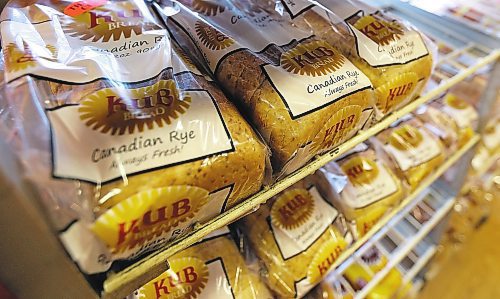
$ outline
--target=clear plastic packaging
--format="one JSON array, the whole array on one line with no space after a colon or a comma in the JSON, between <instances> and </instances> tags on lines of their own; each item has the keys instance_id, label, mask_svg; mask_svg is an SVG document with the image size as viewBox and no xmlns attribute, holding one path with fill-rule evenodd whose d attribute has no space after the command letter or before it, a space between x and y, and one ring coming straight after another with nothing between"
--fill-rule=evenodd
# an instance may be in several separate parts
<instances>
[{"instance_id":1,"label":"clear plastic packaging","mask_svg":"<svg viewBox=\"0 0 500 299\"><path fill-rule=\"evenodd\" d=\"M355 64L371 81L375 90L377 105L381 117L405 105L418 96L429 78L433 67L433 56L431 52L435 52L435 46L413 26L391 15L376 9L356 0L322 0L318 1L296 0L279 1L278 9L283 6L283 13L287 13L296 25L302 28L311 28L316 35L339 48L345 56Z\"/></svg>"},{"instance_id":2,"label":"clear plastic packaging","mask_svg":"<svg viewBox=\"0 0 500 299\"><path fill-rule=\"evenodd\" d=\"M370 121L374 105L373 93L368 78L332 45L315 37L310 30L303 30L285 20L273 10L267 10L248 1L232 3L228 0L206 1L182 0L178 6L165 1L157 8L165 19L168 27L176 38L196 46L199 60L207 66L224 89L240 107L263 137L272 150L272 160L274 168L282 173L289 173L303 165L315 155L333 148L351 137L363 126Z\"/></svg>"},{"instance_id":3,"label":"clear plastic packaging","mask_svg":"<svg viewBox=\"0 0 500 299\"><path fill-rule=\"evenodd\" d=\"M417 118L423 122L425 127L433 134L439 138L445 147L446 154L453 154L459 147L459 129L455 121L447 114L440 109L438 103L431 103L428 105L424 105L418 108L414 113Z\"/></svg>"},{"instance_id":4,"label":"clear plastic packaging","mask_svg":"<svg viewBox=\"0 0 500 299\"><path fill-rule=\"evenodd\" d=\"M318 177L313 175L308 177L276 196L254 213L242 219L240 226L256 255L262 262L262 266L265 279L270 289L280 298L300 298L321 281L342 251L347 247L348 243L345 238L347 231L343 217L332 205L327 194L322 192L324 183L320 181Z\"/></svg>"},{"instance_id":5,"label":"clear plastic packaging","mask_svg":"<svg viewBox=\"0 0 500 299\"><path fill-rule=\"evenodd\" d=\"M330 162L317 172L329 182L329 186L336 205L340 208L350 225L354 237L359 238L368 232L378 221L384 215L394 206L398 204L407 194L407 186L396 174L395 167L382 150L377 149L372 145L362 143L335 162Z\"/></svg>"},{"instance_id":6,"label":"clear plastic packaging","mask_svg":"<svg viewBox=\"0 0 500 299\"><path fill-rule=\"evenodd\" d=\"M184 298L245 299L273 299L271 293L260 279L258 275L247 268L245 262L231 236L228 229L221 229L208 236L203 240L169 258L169 269L137 290L126 299L151 299Z\"/></svg>"},{"instance_id":7,"label":"clear plastic packaging","mask_svg":"<svg viewBox=\"0 0 500 299\"><path fill-rule=\"evenodd\" d=\"M217 87L198 71L174 45L165 30L143 1L107 1L86 11L71 1L10 2L2 14L1 33L5 59L8 98L0 103L1 137L7 140L24 164L25 175L37 188L57 229L61 229L61 240L83 272L91 274L107 270L113 260L134 258L143 253L159 247L192 229L194 224L206 221L259 190L265 179L268 151L251 127Z\"/></svg>"},{"instance_id":8,"label":"clear plastic packaging","mask_svg":"<svg viewBox=\"0 0 500 299\"><path fill-rule=\"evenodd\" d=\"M475 134L475 129L477 128L479 117L478 113L474 107L474 106L469 103L463 99L457 96L452 93L448 93L441 99L433 103L437 107L443 112L452 118L458 128L458 147L462 146L470 140Z\"/></svg>"},{"instance_id":9,"label":"clear plastic packaging","mask_svg":"<svg viewBox=\"0 0 500 299\"><path fill-rule=\"evenodd\" d=\"M405 179L412 191L417 187L423 179L429 175L445 161L445 152L444 147L440 140L429 131L419 119L409 116L395 123L389 128L378 134L372 141L377 146L381 146L393 161L397 171L397 176Z\"/></svg>"}]
</instances>

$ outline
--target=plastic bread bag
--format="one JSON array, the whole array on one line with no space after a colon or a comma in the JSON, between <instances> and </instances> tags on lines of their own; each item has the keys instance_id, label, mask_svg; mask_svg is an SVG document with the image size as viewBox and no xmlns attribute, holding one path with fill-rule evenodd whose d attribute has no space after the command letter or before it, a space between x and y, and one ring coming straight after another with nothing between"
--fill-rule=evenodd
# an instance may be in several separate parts
<instances>
[{"instance_id":1,"label":"plastic bread bag","mask_svg":"<svg viewBox=\"0 0 500 299\"><path fill-rule=\"evenodd\" d=\"M342 281L337 278L331 279L329 274L322 282L307 294L304 298L307 299L354 299L354 292L349 284L344 280Z\"/></svg>"},{"instance_id":2,"label":"plastic bread bag","mask_svg":"<svg viewBox=\"0 0 500 299\"><path fill-rule=\"evenodd\" d=\"M447 114L440 109L439 108L440 105L436 103L431 103L429 104L420 106L414 113L417 118L423 122L425 127L433 134L439 138L443 145L447 154L453 154L459 147L459 129L455 121Z\"/></svg>"},{"instance_id":3,"label":"plastic bread bag","mask_svg":"<svg viewBox=\"0 0 500 299\"><path fill-rule=\"evenodd\" d=\"M140 288L126 299L156 299L179 298L193 298L242 299L272 299L273 297L263 282L259 280L258 274L254 273L247 268L245 262L232 238L227 228L216 231L209 235L201 241L169 258L169 269Z\"/></svg>"},{"instance_id":4,"label":"plastic bread bag","mask_svg":"<svg viewBox=\"0 0 500 299\"><path fill-rule=\"evenodd\" d=\"M288 22L274 12L258 8L242 11L228 1L201 1L181 0L182 4L164 4L158 9L163 15L169 28L177 39L190 41L201 53L198 60L203 60L220 84L248 117L272 150L273 168L284 173L289 173L303 165L315 155L332 148L353 136L365 123L369 123L373 110L373 94L369 80L346 58L334 46L312 36L312 32L299 29Z\"/></svg>"},{"instance_id":5,"label":"plastic bread bag","mask_svg":"<svg viewBox=\"0 0 500 299\"><path fill-rule=\"evenodd\" d=\"M394 123L387 129L376 135L372 142L378 146L382 147L397 167L397 176L405 179L412 191L416 188L424 178L433 173L433 171L443 163L445 159L445 154L444 147L440 140L429 131L420 120L408 115L400 120Z\"/></svg>"},{"instance_id":6,"label":"plastic bread bag","mask_svg":"<svg viewBox=\"0 0 500 299\"><path fill-rule=\"evenodd\" d=\"M439 100L434 102L433 104L450 117L451 117L458 127L458 147L461 147L475 135L475 129L477 128L479 117L478 113L474 107L474 106L469 103L463 99L457 96L452 93L447 93L443 98Z\"/></svg>"},{"instance_id":7,"label":"plastic bread bag","mask_svg":"<svg viewBox=\"0 0 500 299\"><path fill-rule=\"evenodd\" d=\"M407 186L398 177L394 166L384 152L366 143L362 143L347 153L335 162L330 162L316 173L323 177L329 184L331 196L350 224L354 237L358 238L366 234L390 208L398 204L407 195Z\"/></svg>"},{"instance_id":8,"label":"plastic bread bag","mask_svg":"<svg viewBox=\"0 0 500 299\"><path fill-rule=\"evenodd\" d=\"M375 247L373 247L360 257L360 262L355 262L352 264L345 270L344 275L347 280L356 290L361 290L369 283L376 273L380 271L386 267L388 263L387 258ZM367 299L406 298L406 295L411 284L404 284L402 274L395 268L393 268L388 273L377 286L376 286L370 291L366 297Z\"/></svg>"},{"instance_id":9,"label":"plastic bread bag","mask_svg":"<svg viewBox=\"0 0 500 299\"><path fill-rule=\"evenodd\" d=\"M143 2L125 1L108 1L101 6L82 11L70 1L37 1L36 3L12 2L4 9L1 22L2 45L5 57L8 98L0 103L0 118L2 122L2 135L19 155L25 166L25 175L37 188L57 229L61 229L61 240L84 273L90 274L106 271L114 260L130 259L161 246L190 230L197 223L212 218L231 206L261 189L264 179L268 151L250 126L218 89L195 69L173 46L167 32L160 25Z\"/></svg>"},{"instance_id":10,"label":"plastic bread bag","mask_svg":"<svg viewBox=\"0 0 500 299\"><path fill-rule=\"evenodd\" d=\"M340 48L343 54L357 66L370 80L373 84L381 117L405 105L418 96L430 77L433 66L433 57L432 53L436 52L434 44L414 27L409 24L386 13L355 0L322 0L318 1L298 0L282 0L277 2L277 8L290 17L297 26L311 28L315 35Z\"/></svg>"},{"instance_id":11,"label":"plastic bread bag","mask_svg":"<svg viewBox=\"0 0 500 299\"><path fill-rule=\"evenodd\" d=\"M239 225L249 242L251 248L261 261L263 273L268 286L280 298L300 298L321 281L342 251L347 247L347 242L344 236L347 232L343 217L331 204L329 198L322 193L322 183L317 181L315 176L309 176L276 196L254 213L243 218Z\"/></svg>"}]
</instances>

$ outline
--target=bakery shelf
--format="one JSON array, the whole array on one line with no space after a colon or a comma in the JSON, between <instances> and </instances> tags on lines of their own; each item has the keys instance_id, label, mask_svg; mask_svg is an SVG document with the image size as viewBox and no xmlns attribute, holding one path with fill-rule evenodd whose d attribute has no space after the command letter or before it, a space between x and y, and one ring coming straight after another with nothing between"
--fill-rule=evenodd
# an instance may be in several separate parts
<instances>
[{"instance_id":1,"label":"bakery shelf","mask_svg":"<svg viewBox=\"0 0 500 299\"><path fill-rule=\"evenodd\" d=\"M418 275L436 252L436 244L429 235L446 216L454 205L455 199L446 192L438 191L439 186L435 185L423 192L404 208L398 210L398 214L394 217L380 230L358 249L326 278L327 283L341 280L346 269L352 264L357 262L363 265L361 257L374 248L386 257L388 261L385 267L377 273L370 273L374 276L362 289L352 293L355 299L365 298L385 277L395 267L403 276L404 284L418 280ZM426 215L419 220L411 214L416 208ZM371 271L367 266L366 271Z\"/></svg>"},{"instance_id":2,"label":"bakery shelf","mask_svg":"<svg viewBox=\"0 0 500 299\"><path fill-rule=\"evenodd\" d=\"M388 262L385 268L378 272L363 289L356 293L354 299L364 299L382 280L389 272L390 270L398 265L432 230L447 214L452 208L454 204L454 199L448 199L435 213L427 222L418 228L418 232L409 238L406 235L406 238L394 252L388 256Z\"/></svg>"},{"instance_id":3,"label":"bakery shelf","mask_svg":"<svg viewBox=\"0 0 500 299\"><path fill-rule=\"evenodd\" d=\"M326 153L318 156L305 166L268 187L243 202L204 224L196 226L192 232L170 244L165 249L158 251L117 273L111 273L104 282L102 297L107 298L122 298L133 292L137 288L149 281L167 269L168 265L167 258L177 252L188 247L212 232L231 223L256 210L270 198L309 175L324 165L386 128L394 122L414 110L421 105L443 94L446 90L475 73L482 68L495 61L500 55L500 50L495 50L482 56L475 56L477 60L473 66L461 69L449 76L444 75L436 86L408 105L390 115L372 127L359 133L345 143ZM422 186L415 191L420 191L424 189L471 147L478 141L476 137L453 156L430 178L422 182ZM452 56L438 63L438 67L454 59ZM380 223L379 228L391 217Z\"/></svg>"}]
</instances>

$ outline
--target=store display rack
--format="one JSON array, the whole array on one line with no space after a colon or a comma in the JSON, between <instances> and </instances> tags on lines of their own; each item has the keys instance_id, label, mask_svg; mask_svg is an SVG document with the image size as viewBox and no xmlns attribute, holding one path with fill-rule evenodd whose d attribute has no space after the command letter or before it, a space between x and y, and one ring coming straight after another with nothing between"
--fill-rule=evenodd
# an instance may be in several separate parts
<instances>
[{"instance_id":1,"label":"store display rack","mask_svg":"<svg viewBox=\"0 0 500 299\"><path fill-rule=\"evenodd\" d=\"M360 257L374 246L387 258L388 262L386 266L382 270L377 273L371 273L374 277L363 288L355 293L354 299L363 299L384 279L391 269L397 268L399 272L403 274L405 282L412 282L415 277L435 253L436 249L431 240L424 240L429 234L443 219L453 207L455 201L453 197L444 194L435 188L429 188L427 191L420 194L409 204L400 211L374 235L348 259L333 272L333 276L340 277L343 273L352 263L357 262L362 263ZM417 208L425 213L429 219L419 220L410 213ZM413 257L412 266L407 269L403 263L406 258L410 258L411 254ZM366 271L372 271L367 266Z\"/></svg>"},{"instance_id":2,"label":"store display rack","mask_svg":"<svg viewBox=\"0 0 500 299\"><path fill-rule=\"evenodd\" d=\"M429 91L408 105L390 115L374 126L358 134L348 141L334 149L324 154L318 156L305 166L239 204L205 224L196 226L194 231L177 240L164 249L157 252L117 273L111 273L104 282L102 297L107 298L123 298L145 283L157 276L168 268L168 258L177 252L190 246L210 233L218 229L234 222L244 216L256 210L270 198L311 174L324 165L383 130L402 117L413 111L419 106L440 96L450 88L496 60L500 55L500 51L494 50L489 52L479 51L470 51L469 55L475 59L475 65L464 67L453 72L443 72L437 84ZM429 178L423 181L421 186L416 190L415 195L426 188L478 141L479 137L474 137L468 144L458 151ZM411 195L401 206L393 211L389 216L384 218L372 231L376 233L383 225L415 197ZM367 236L358 242L338 259L337 265L344 260L373 234L367 234ZM458 60L460 56L450 56L438 63L437 70L453 61L457 64L461 64Z\"/></svg>"}]
</instances>

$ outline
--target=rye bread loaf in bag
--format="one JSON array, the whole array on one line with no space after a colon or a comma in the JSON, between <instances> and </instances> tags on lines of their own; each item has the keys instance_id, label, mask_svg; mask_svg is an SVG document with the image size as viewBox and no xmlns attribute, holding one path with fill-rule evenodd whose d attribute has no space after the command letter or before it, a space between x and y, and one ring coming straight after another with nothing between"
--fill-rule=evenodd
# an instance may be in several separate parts
<instances>
[{"instance_id":1,"label":"rye bread loaf in bag","mask_svg":"<svg viewBox=\"0 0 500 299\"><path fill-rule=\"evenodd\" d=\"M248 240L251 248L262 263L263 267L264 279L271 290L280 298L301 298L318 283L326 275L337 258L348 245L349 237L344 218L332 204L331 199L322 191L324 184L320 177L312 175L294 185L273 198L258 210L242 219L239 226Z\"/></svg>"},{"instance_id":2,"label":"rye bread loaf in bag","mask_svg":"<svg viewBox=\"0 0 500 299\"><path fill-rule=\"evenodd\" d=\"M288 173L300 167L315 155L330 149L352 137L370 118L373 107L373 95L370 82L354 65L333 46L323 40L313 37L311 30L303 30L284 20L274 12L252 6L243 11L227 0L214 1L184 0L170 8L167 2L158 7L176 38L191 41L199 51L201 59L212 72L217 80L261 134L271 149L274 168L282 173ZM166 11L177 11L167 15Z\"/></svg>"},{"instance_id":3,"label":"rye bread loaf in bag","mask_svg":"<svg viewBox=\"0 0 500 299\"><path fill-rule=\"evenodd\" d=\"M378 149L370 143L362 143L334 162L330 162L318 171L318 175L320 175L329 183L328 187L336 205L349 223L355 239L363 236L393 207L397 205L407 195L407 186L398 178L395 167L383 151Z\"/></svg>"},{"instance_id":4,"label":"rye bread loaf in bag","mask_svg":"<svg viewBox=\"0 0 500 299\"><path fill-rule=\"evenodd\" d=\"M240 253L228 229L224 228L212 233L199 242L175 254L168 259L169 269L140 288L126 299L157 299L180 298L249 299L273 299L271 293L259 278L258 274L253 272L247 266L244 258Z\"/></svg>"},{"instance_id":5,"label":"rye bread loaf in bag","mask_svg":"<svg viewBox=\"0 0 500 299\"><path fill-rule=\"evenodd\" d=\"M7 130L2 130L3 135L20 157L25 167L25 175L37 188L57 229L64 229L60 235L62 242L83 271L90 274L106 271L114 260L132 258L163 245L190 230L195 223L206 221L260 189L264 180L268 151L249 125L215 85L207 80L174 46L167 33L143 1L108 1L99 6L83 8L70 1L41 1L33 2L10 2L2 14L1 33L6 65L7 99L0 103L0 119Z\"/></svg>"},{"instance_id":6,"label":"rye bread loaf in bag","mask_svg":"<svg viewBox=\"0 0 500 299\"><path fill-rule=\"evenodd\" d=\"M388 14L355 0L320 0L318 6L307 0L280 0L284 13L290 16L294 24L300 27L311 28L317 36L340 48L344 55L369 78L373 85L376 97L376 103L380 113L378 117L382 117L412 101L422 90L430 76L433 66L433 60L431 52L432 46L431 42L416 29L407 23Z\"/></svg>"},{"instance_id":7,"label":"rye bread loaf in bag","mask_svg":"<svg viewBox=\"0 0 500 299\"><path fill-rule=\"evenodd\" d=\"M383 148L393 162L397 170L397 176L406 180L411 190L417 188L422 180L429 175L445 161L445 151L442 142L428 130L420 120L408 115L378 134L372 139L372 143Z\"/></svg>"}]
</instances>

